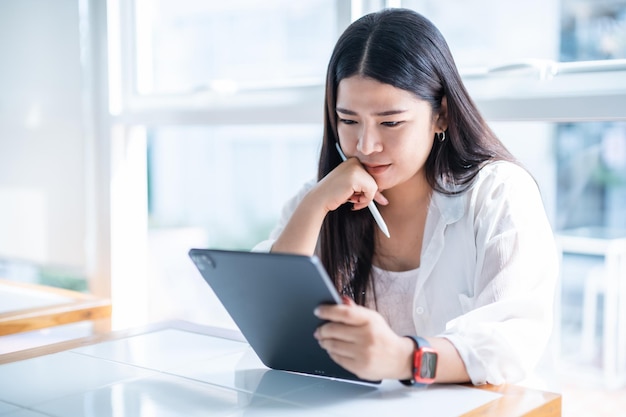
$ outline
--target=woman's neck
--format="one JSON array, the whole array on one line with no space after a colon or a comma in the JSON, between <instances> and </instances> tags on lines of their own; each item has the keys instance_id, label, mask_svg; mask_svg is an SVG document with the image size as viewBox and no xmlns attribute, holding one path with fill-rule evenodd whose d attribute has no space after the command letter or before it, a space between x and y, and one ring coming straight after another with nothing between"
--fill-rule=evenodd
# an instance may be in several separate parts
<instances>
[{"instance_id":1,"label":"woman's neck","mask_svg":"<svg viewBox=\"0 0 626 417\"><path fill-rule=\"evenodd\" d=\"M421 265L421 255L425 226L432 193L432 189L425 180L412 179L385 192L385 196L389 201L388 205L380 206L381 214L390 229L391 239L382 236L382 232L378 232L378 237L373 261L375 265L389 271L406 271L415 269Z\"/></svg>"},{"instance_id":2,"label":"woman's neck","mask_svg":"<svg viewBox=\"0 0 626 417\"><path fill-rule=\"evenodd\" d=\"M384 207L384 211L401 211L418 206L422 206L430 201L433 190L426 180L424 176L418 174L409 180L390 189L382 192L389 202L388 205Z\"/></svg>"}]
</instances>

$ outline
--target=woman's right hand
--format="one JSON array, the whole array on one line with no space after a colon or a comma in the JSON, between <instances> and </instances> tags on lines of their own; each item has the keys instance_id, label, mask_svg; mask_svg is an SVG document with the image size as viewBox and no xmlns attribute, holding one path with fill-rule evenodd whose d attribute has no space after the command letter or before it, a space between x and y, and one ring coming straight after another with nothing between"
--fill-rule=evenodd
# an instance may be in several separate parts
<instances>
[{"instance_id":1,"label":"woman's right hand","mask_svg":"<svg viewBox=\"0 0 626 417\"><path fill-rule=\"evenodd\" d=\"M316 201L324 202L324 208L326 212L333 211L345 203L349 202L353 204L353 210L360 210L366 207L373 200L385 206L388 202L379 190L377 184L372 176L366 171L357 158L352 157L339 165L322 179L312 190Z\"/></svg>"},{"instance_id":2,"label":"woman's right hand","mask_svg":"<svg viewBox=\"0 0 626 417\"><path fill-rule=\"evenodd\" d=\"M272 252L295 253L309 256L314 253L322 224L328 212L335 210L343 204L350 202L354 204L353 210L359 210L364 208L373 200L384 205L389 203L379 191L374 178L370 175L356 158L350 158L339 165L314 186L300 202L278 238L272 246Z\"/></svg>"}]
</instances>

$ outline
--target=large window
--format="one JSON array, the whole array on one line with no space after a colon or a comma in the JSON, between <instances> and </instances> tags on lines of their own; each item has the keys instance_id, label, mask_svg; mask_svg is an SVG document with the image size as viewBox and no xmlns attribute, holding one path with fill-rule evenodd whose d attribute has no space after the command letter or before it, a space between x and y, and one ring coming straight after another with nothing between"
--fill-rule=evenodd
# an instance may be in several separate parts
<instances>
[{"instance_id":1,"label":"large window","mask_svg":"<svg viewBox=\"0 0 626 417\"><path fill-rule=\"evenodd\" d=\"M254 125L250 126L178 127L155 128L149 131L148 154L149 206L151 229L175 228L179 226L200 228L207 236L201 244L216 247L236 249L248 249L269 232L285 197L294 194L302 183L315 177L316 169L316 158L321 132L317 125Z\"/></svg>"},{"instance_id":2,"label":"large window","mask_svg":"<svg viewBox=\"0 0 626 417\"><path fill-rule=\"evenodd\" d=\"M367 12L386 6L411 7L433 20L446 36L470 92L502 140L519 156L539 182L555 232L581 226L624 227L618 208L624 205L626 74L625 34L626 1L538 0L511 3L494 0L475 0L451 5L428 0L388 1L232 1L227 3L198 1L140 0L110 4L109 20L111 46L111 105L114 149L113 174L132 164L146 168L135 171L136 181L115 181L111 201L114 213L122 213L112 226L125 232L113 237L113 248L128 245L128 234L142 235L146 245L144 273L132 268L142 285L152 297L145 303L147 319L173 315L213 324L228 325L228 318L212 303L185 303L183 292L195 299L210 299L210 293L185 256L191 246L248 249L267 236L284 203L303 182L315 175L321 130L324 72L333 44L350 21ZM138 258L120 252L112 257L119 275ZM124 222L122 214L142 206L146 221ZM570 204L584 194L584 204ZM142 144L137 153L132 142Z\"/></svg>"},{"instance_id":3,"label":"large window","mask_svg":"<svg viewBox=\"0 0 626 417\"><path fill-rule=\"evenodd\" d=\"M240 0L221 2L155 0L151 1L136 1L137 92L141 94L186 94L203 91L225 92L271 85L275 86L294 85L311 80L318 81L323 74L331 47L337 36L337 14L334 0L317 0L302 2L271 0L260 2L252 0Z\"/></svg>"},{"instance_id":4,"label":"large window","mask_svg":"<svg viewBox=\"0 0 626 417\"><path fill-rule=\"evenodd\" d=\"M221 325L232 325L205 283L201 282L186 254L191 246L247 250L268 235L285 201L306 181L315 178L317 157L322 131L321 120L324 72L335 40L351 18L350 2L330 0L295 2L289 0L212 2L184 0L138 0L134 2L111 2L109 12L111 63L111 101L114 166L112 198L113 216L112 254L114 295L120 300L117 311L125 326L133 316L136 322L174 316ZM142 289L147 296L144 301L125 295ZM133 283L121 281L116 286L116 276L134 275ZM137 221L138 207L143 209L143 220Z\"/></svg>"}]
</instances>

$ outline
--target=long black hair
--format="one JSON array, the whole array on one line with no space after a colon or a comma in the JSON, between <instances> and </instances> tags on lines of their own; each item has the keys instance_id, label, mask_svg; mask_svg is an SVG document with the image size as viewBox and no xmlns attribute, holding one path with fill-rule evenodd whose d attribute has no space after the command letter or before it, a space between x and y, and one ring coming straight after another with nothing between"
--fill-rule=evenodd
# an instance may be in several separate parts
<instances>
[{"instance_id":1,"label":"long black hair","mask_svg":"<svg viewBox=\"0 0 626 417\"><path fill-rule=\"evenodd\" d=\"M494 160L514 160L483 119L464 86L444 37L428 19L411 10L393 8L366 15L351 24L339 38L330 59L327 71L324 116L324 135L318 167L318 179L321 179L342 162L334 145L338 141L336 107L338 84L342 79L357 75L370 78L410 92L430 104L434 116L441 111L442 99L446 96L448 125L443 143L433 138L433 146L425 165L426 180L435 191L449 194L464 192L486 162ZM348 203L328 214L323 224L320 239L320 254L322 262L340 291L353 297L358 304L365 304L375 246L374 223L367 210L352 211Z\"/></svg>"}]
</instances>

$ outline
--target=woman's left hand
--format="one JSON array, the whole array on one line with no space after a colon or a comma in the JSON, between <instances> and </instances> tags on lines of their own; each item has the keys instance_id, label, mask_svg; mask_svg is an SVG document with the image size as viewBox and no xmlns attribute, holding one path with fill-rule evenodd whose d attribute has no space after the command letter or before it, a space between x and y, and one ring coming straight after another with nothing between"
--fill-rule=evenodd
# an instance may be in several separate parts
<instances>
[{"instance_id":1,"label":"woman's left hand","mask_svg":"<svg viewBox=\"0 0 626 417\"><path fill-rule=\"evenodd\" d=\"M411 360L413 348L413 342L408 338L399 336L393 332L379 313L373 310L359 306L350 299L347 303L338 305L321 305L315 311L316 316L329 322L322 325L315 331L314 336L319 342L320 346L327 351L331 358L342 367L363 379L370 380L377 380L390 378L397 379L408 379L411 375Z\"/></svg>"}]
</instances>

